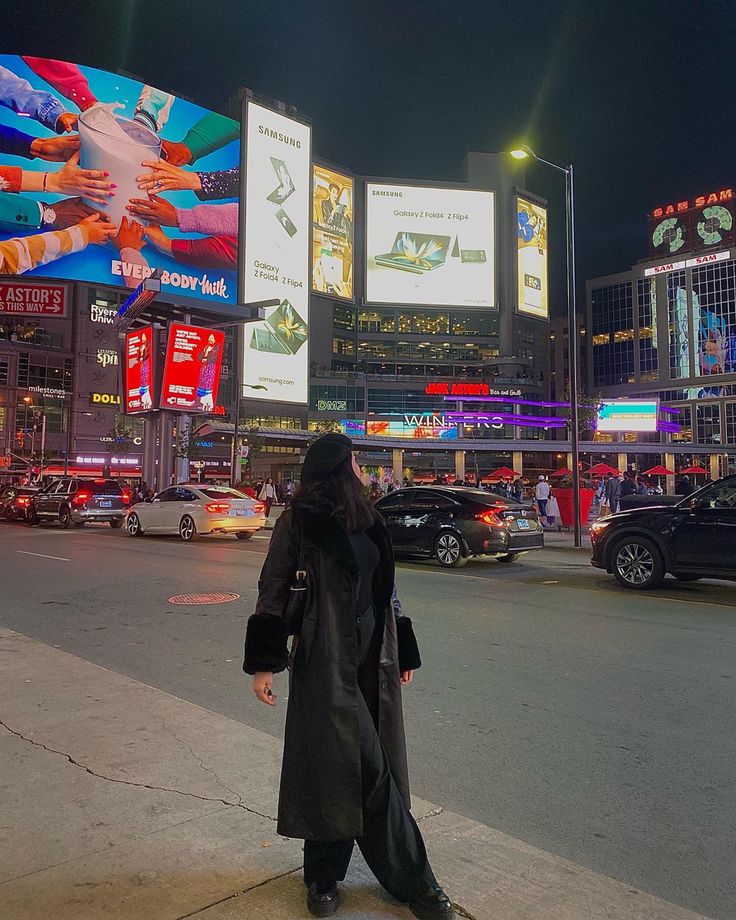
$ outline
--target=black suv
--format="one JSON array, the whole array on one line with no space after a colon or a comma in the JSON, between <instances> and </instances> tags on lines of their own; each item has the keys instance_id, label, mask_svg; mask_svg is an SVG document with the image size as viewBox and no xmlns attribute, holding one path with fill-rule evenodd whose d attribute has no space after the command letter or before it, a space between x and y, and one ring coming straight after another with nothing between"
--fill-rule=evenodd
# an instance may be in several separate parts
<instances>
[{"instance_id":1,"label":"black suv","mask_svg":"<svg viewBox=\"0 0 736 920\"><path fill-rule=\"evenodd\" d=\"M38 488L33 486L5 486L0 493L0 516L8 521L26 520L26 511L30 505L32 497L38 492Z\"/></svg>"},{"instance_id":2,"label":"black suv","mask_svg":"<svg viewBox=\"0 0 736 920\"><path fill-rule=\"evenodd\" d=\"M702 577L736 580L736 476L730 476L708 485L674 505L637 508L610 515L595 522L590 528L593 547L592 564L615 575L620 584L627 588L644 590L660 587L667 572L684 581L694 581Z\"/></svg>"},{"instance_id":3,"label":"black suv","mask_svg":"<svg viewBox=\"0 0 736 920\"><path fill-rule=\"evenodd\" d=\"M376 507L385 520L397 555L434 556L444 567L460 567L472 556L494 556L502 562L512 562L520 552L544 548L543 530L533 509L509 498L475 488L442 486L424 486L393 491L376 502Z\"/></svg>"},{"instance_id":4,"label":"black suv","mask_svg":"<svg viewBox=\"0 0 736 920\"><path fill-rule=\"evenodd\" d=\"M54 522L67 529L71 524L80 527L89 522L108 522L112 528L120 528L130 502L129 496L117 481L109 479L81 478L62 478L51 482L33 497L27 511L27 521L33 525L43 522Z\"/></svg>"}]
</instances>

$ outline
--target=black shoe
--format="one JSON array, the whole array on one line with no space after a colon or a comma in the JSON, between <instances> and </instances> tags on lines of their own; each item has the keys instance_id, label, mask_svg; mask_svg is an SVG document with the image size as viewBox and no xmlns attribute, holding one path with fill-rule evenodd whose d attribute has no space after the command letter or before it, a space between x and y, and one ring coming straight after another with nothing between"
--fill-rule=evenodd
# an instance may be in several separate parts
<instances>
[{"instance_id":1,"label":"black shoe","mask_svg":"<svg viewBox=\"0 0 736 920\"><path fill-rule=\"evenodd\" d=\"M318 917L325 917L333 915L336 912L340 902L340 897L336 882L325 893L322 886L314 882L309 887L307 902L307 906L310 913Z\"/></svg>"},{"instance_id":2,"label":"black shoe","mask_svg":"<svg viewBox=\"0 0 736 920\"><path fill-rule=\"evenodd\" d=\"M419 898L409 902L408 907L419 920L455 920L456 916L449 898L439 885L435 884L430 887Z\"/></svg>"}]
</instances>

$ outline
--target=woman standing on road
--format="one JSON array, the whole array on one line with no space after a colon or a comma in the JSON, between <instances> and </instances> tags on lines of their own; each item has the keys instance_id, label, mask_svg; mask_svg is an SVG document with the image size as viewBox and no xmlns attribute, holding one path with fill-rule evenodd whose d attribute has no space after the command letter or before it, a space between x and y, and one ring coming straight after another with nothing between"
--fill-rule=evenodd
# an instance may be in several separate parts
<instances>
[{"instance_id":1,"label":"woman standing on road","mask_svg":"<svg viewBox=\"0 0 736 920\"><path fill-rule=\"evenodd\" d=\"M253 690L260 701L274 706L273 673L287 668L287 637L295 633L292 657L278 813L278 834L304 839L304 880L308 888L307 908L317 917L334 914L340 898L336 883L345 878L355 841L381 885L423 920L450 920L455 917L450 901L439 886L429 864L420 830L410 813L401 690L421 663L410 620L393 604L394 560L388 531L364 494L350 439L340 434L327 434L310 445L302 470L301 484L290 507L277 521L261 577L256 612L249 618L245 646L244 671L254 675ZM290 595L304 572L306 588L304 606L296 611Z\"/></svg>"},{"instance_id":2,"label":"woman standing on road","mask_svg":"<svg viewBox=\"0 0 736 920\"><path fill-rule=\"evenodd\" d=\"M265 515L267 519L270 515L270 511L276 497L276 493L272 478L268 477L264 482L259 492L258 497L265 504L266 508Z\"/></svg>"}]
</instances>

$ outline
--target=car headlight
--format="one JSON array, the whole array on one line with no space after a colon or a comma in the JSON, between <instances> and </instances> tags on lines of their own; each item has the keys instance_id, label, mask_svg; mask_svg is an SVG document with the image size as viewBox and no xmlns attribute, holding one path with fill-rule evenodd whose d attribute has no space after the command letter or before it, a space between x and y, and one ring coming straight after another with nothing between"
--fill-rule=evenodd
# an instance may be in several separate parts
<instances>
[{"instance_id":1,"label":"car headlight","mask_svg":"<svg viewBox=\"0 0 736 920\"><path fill-rule=\"evenodd\" d=\"M591 532L597 533L601 531L609 525L611 521L603 519L593 523L590 528Z\"/></svg>"}]
</instances>

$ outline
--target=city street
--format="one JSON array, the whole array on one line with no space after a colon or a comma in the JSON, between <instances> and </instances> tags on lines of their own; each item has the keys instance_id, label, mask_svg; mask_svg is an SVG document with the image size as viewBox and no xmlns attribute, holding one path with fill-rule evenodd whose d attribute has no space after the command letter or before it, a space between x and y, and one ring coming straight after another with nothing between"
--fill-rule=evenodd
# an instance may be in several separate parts
<instances>
[{"instance_id":1,"label":"city street","mask_svg":"<svg viewBox=\"0 0 736 920\"><path fill-rule=\"evenodd\" d=\"M416 795L572 862L717 920L736 917L733 869L736 859L736 810L734 716L736 709L736 584L666 582L662 590L648 594L623 591L612 577L589 567L589 550L575 550L555 533L548 548L510 565L474 561L461 570L443 571L431 562L401 562L397 577L398 593L419 637L424 664L404 696L413 788ZM241 668L243 629L256 599L257 579L270 538L266 532L245 543L221 536L186 545L175 538L130 538L101 524L69 531L1 523L0 546L3 568L0 625L277 737L282 732L287 688L283 675L275 680L279 706L273 711L256 702ZM172 605L170 596L200 592L236 592L240 600L210 606Z\"/></svg>"}]
</instances>

